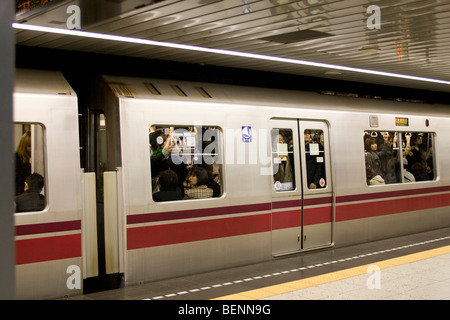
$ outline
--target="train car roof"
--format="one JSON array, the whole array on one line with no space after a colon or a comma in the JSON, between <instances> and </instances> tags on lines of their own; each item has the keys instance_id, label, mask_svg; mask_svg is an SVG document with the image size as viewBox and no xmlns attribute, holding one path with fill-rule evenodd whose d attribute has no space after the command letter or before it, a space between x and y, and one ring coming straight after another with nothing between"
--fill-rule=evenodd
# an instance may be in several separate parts
<instances>
[{"instance_id":1,"label":"train car roof","mask_svg":"<svg viewBox=\"0 0 450 320\"><path fill-rule=\"evenodd\" d=\"M450 105L434 104L429 104L422 102L410 102L357 97L353 96L342 96L338 93L324 93L243 86L161 79L127 77L104 75L104 79L114 94L119 98L170 100L200 102L210 102L232 104L243 104L247 105L294 108L312 108L326 110L353 111L383 113L405 113L418 115L449 116L450 112Z\"/></svg>"},{"instance_id":2,"label":"train car roof","mask_svg":"<svg viewBox=\"0 0 450 320\"><path fill-rule=\"evenodd\" d=\"M55 94L58 95L76 95L75 91L72 88L64 77L62 73L58 71L39 70L31 69L16 69L15 76L15 81L14 92L21 93Z\"/></svg>"}]
</instances>

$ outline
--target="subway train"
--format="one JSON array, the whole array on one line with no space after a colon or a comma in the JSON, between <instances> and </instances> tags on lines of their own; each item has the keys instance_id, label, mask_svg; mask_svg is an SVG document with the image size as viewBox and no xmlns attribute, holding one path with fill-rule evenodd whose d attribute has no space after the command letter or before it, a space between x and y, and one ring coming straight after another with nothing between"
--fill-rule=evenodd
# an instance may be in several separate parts
<instances>
[{"instance_id":1,"label":"subway train","mask_svg":"<svg viewBox=\"0 0 450 320\"><path fill-rule=\"evenodd\" d=\"M450 226L450 127L449 106L337 95L328 93L308 92L172 80L103 75L77 82L56 71L17 69L13 105L16 171L15 223L16 263L16 294L18 299L54 299L122 286L128 286L275 259L290 254L306 254L310 251L350 245Z\"/></svg>"}]
</instances>

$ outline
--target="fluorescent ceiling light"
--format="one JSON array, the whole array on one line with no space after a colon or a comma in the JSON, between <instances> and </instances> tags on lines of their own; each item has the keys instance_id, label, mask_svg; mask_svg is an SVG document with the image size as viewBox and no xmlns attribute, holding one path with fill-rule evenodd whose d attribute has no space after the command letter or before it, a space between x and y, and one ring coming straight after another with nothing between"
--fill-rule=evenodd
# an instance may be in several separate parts
<instances>
[{"instance_id":1,"label":"fluorescent ceiling light","mask_svg":"<svg viewBox=\"0 0 450 320\"><path fill-rule=\"evenodd\" d=\"M227 50L201 47L197 46L164 42L121 36L97 33L78 30L72 30L17 23L12 23L12 27L16 29L42 32L80 37L99 39L121 42L140 44L145 45L179 49L225 55L270 61L292 64L309 66L329 69L346 71L390 77L412 80L425 82L429 82L450 85L450 81L422 77L386 72L335 65L301 60L249 53Z\"/></svg>"}]
</instances>

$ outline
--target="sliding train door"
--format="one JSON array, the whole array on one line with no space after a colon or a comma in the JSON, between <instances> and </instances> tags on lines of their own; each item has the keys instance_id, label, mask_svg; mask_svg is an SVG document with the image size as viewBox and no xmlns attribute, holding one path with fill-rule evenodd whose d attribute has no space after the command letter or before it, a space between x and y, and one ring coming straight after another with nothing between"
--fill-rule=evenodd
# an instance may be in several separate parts
<instances>
[{"instance_id":1,"label":"sliding train door","mask_svg":"<svg viewBox=\"0 0 450 320\"><path fill-rule=\"evenodd\" d=\"M306 121L295 119L272 119L270 123L271 136L272 171L272 255L280 255L310 249L332 245L332 223L333 219L332 200L332 191L329 148L328 143L328 127L326 122L318 121Z\"/></svg>"},{"instance_id":2,"label":"sliding train door","mask_svg":"<svg viewBox=\"0 0 450 320\"><path fill-rule=\"evenodd\" d=\"M327 121L311 121L299 121L299 134L300 138L302 186L303 195L302 202L302 225L303 229L302 242L302 249L310 249L330 246L333 242L332 238L333 234L333 193L329 141L329 133Z\"/></svg>"},{"instance_id":3,"label":"sliding train door","mask_svg":"<svg viewBox=\"0 0 450 320\"><path fill-rule=\"evenodd\" d=\"M271 120L270 136L271 140L271 153L273 173L272 186L272 254L277 255L301 250L302 246L302 189L300 163L300 150L298 121L294 119L292 120Z\"/></svg>"}]
</instances>

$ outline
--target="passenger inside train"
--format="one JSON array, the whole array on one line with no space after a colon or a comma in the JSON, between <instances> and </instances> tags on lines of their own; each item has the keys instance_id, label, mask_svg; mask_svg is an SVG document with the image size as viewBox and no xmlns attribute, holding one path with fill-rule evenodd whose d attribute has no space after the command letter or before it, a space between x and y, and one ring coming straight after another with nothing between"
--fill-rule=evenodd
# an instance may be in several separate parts
<instances>
[{"instance_id":1,"label":"passenger inside train","mask_svg":"<svg viewBox=\"0 0 450 320\"><path fill-rule=\"evenodd\" d=\"M180 200L183 198L182 193L179 187L178 182L178 177L176 173L171 169L167 169L159 174L158 179L159 189L160 190L153 194L153 198L155 202L168 201Z\"/></svg>"},{"instance_id":2,"label":"passenger inside train","mask_svg":"<svg viewBox=\"0 0 450 320\"><path fill-rule=\"evenodd\" d=\"M167 201L210 198L215 197L220 197L222 193L221 172L221 167L220 136L221 132L218 128L212 127L193 127L150 126L149 139L151 158L151 167L153 198L155 202ZM176 175L177 187L181 193L181 197L172 194L173 197L169 197L165 184L167 175L171 175L172 193L176 192L173 185ZM165 190L165 194L160 192ZM173 173L166 173L170 171Z\"/></svg>"},{"instance_id":3,"label":"passenger inside train","mask_svg":"<svg viewBox=\"0 0 450 320\"><path fill-rule=\"evenodd\" d=\"M21 212L40 211L44 210L45 206L45 197L41 193L44 186L44 179L41 175L37 173L33 173L26 178L24 185L25 185L23 193L15 197L16 212Z\"/></svg>"},{"instance_id":4,"label":"passenger inside train","mask_svg":"<svg viewBox=\"0 0 450 320\"><path fill-rule=\"evenodd\" d=\"M18 196L24 192L24 188L25 180L31 173L31 134L28 129L22 136L18 144L15 154L15 195Z\"/></svg>"}]
</instances>

